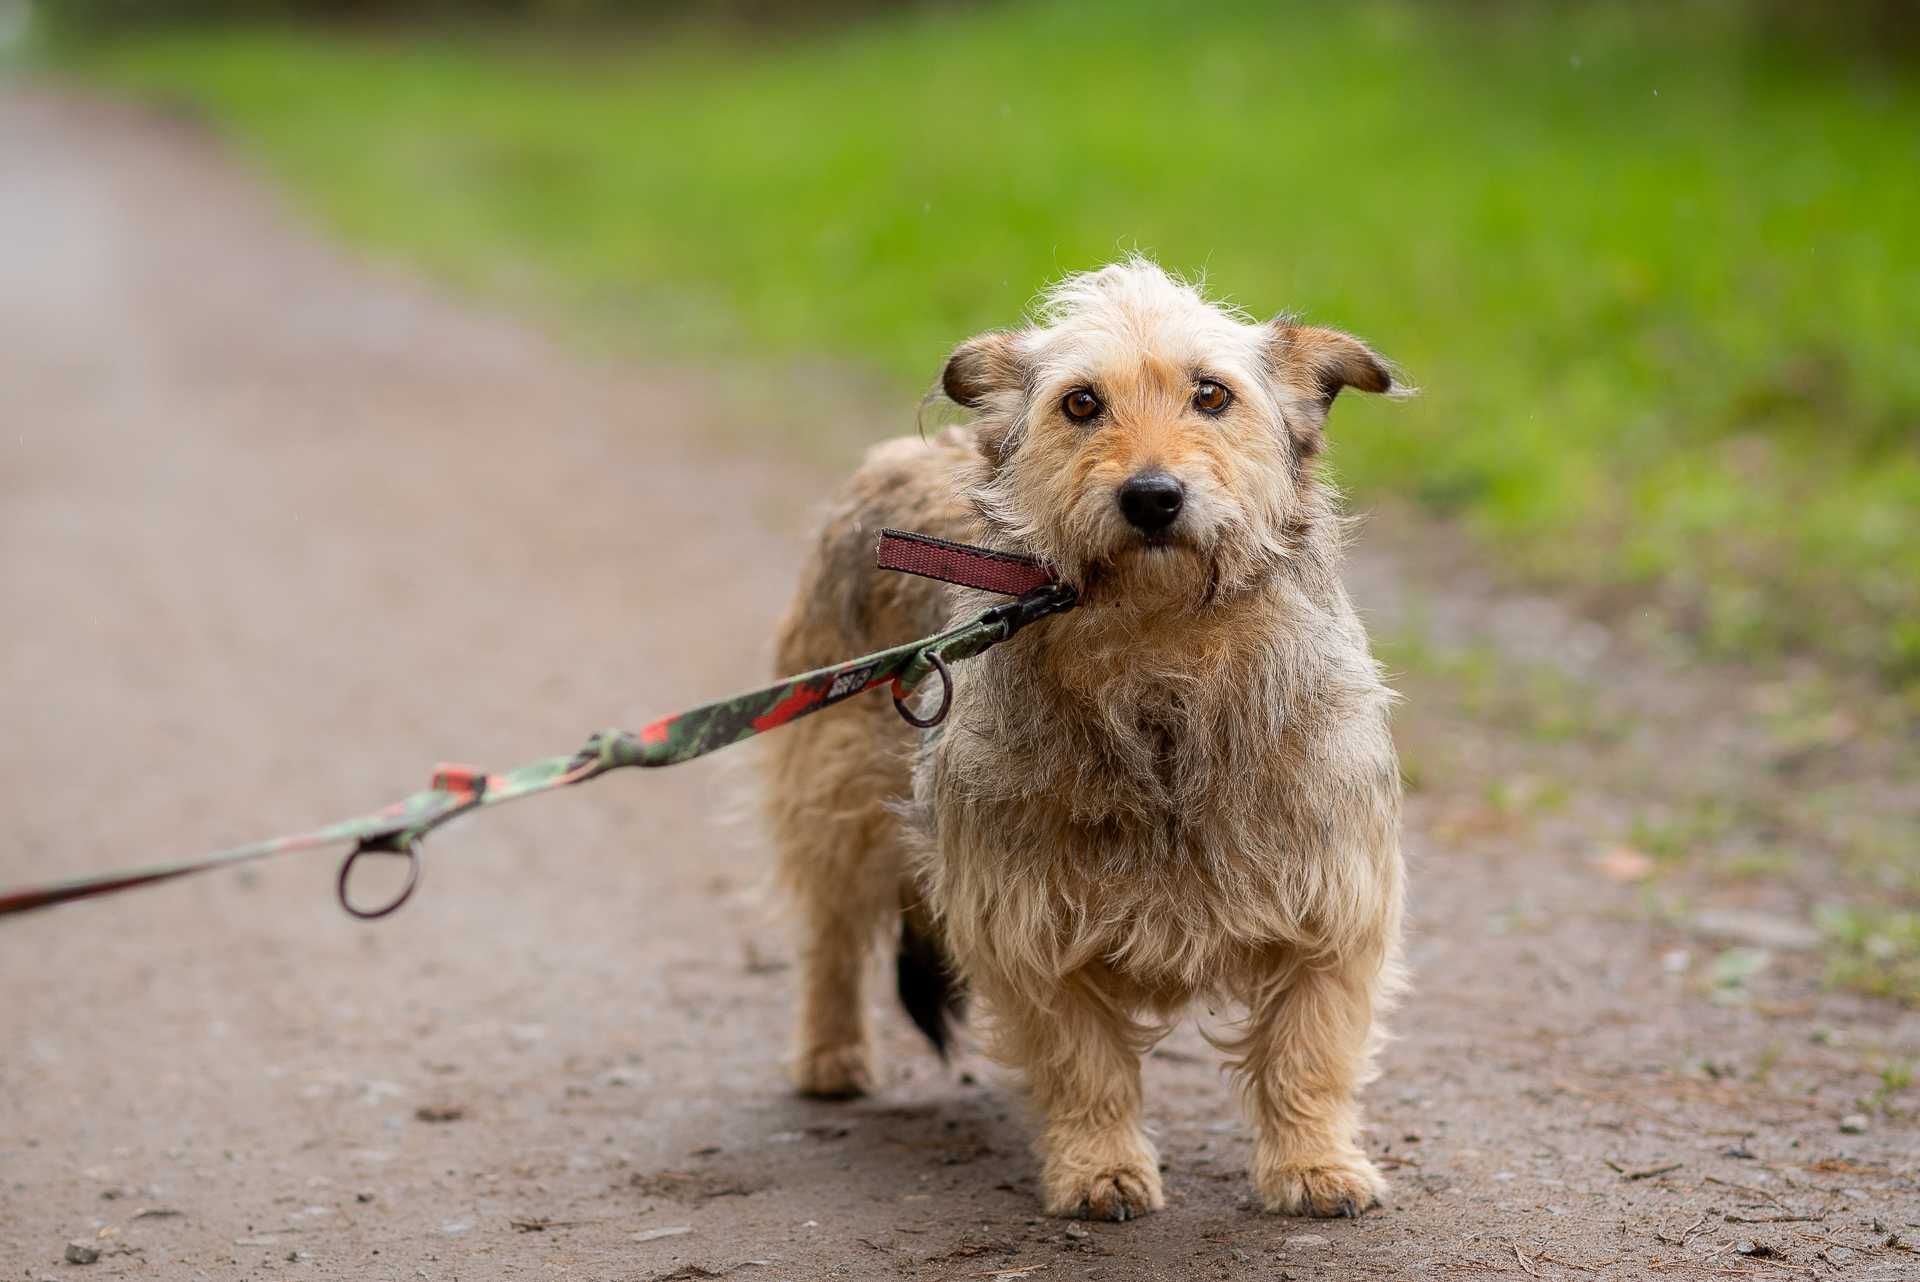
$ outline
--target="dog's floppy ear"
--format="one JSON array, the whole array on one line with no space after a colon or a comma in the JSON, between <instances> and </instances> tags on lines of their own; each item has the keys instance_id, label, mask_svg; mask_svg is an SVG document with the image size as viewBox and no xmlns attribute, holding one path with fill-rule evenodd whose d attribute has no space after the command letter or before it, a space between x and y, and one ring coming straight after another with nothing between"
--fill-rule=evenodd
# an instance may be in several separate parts
<instances>
[{"instance_id":1,"label":"dog's floppy ear","mask_svg":"<svg viewBox=\"0 0 1920 1282\"><path fill-rule=\"evenodd\" d=\"M942 374L941 389L948 398L969 409L983 409L993 394L1019 388L1024 380L1024 366L1016 347L1014 335L1004 331L990 331L963 342L951 355Z\"/></svg>"},{"instance_id":2,"label":"dog's floppy ear","mask_svg":"<svg viewBox=\"0 0 1920 1282\"><path fill-rule=\"evenodd\" d=\"M1269 324L1268 354L1276 376L1318 408L1310 423L1288 423L1302 454L1316 454L1323 443L1321 428L1334 399L1348 386L1368 393L1402 395L1411 394L1412 389L1396 382L1390 365L1364 341L1338 330L1295 324L1283 316Z\"/></svg>"},{"instance_id":3,"label":"dog's floppy ear","mask_svg":"<svg viewBox=\"0 0 1920 1282\"><path fill-rule=\"evenodd\" d=\"M1270 349L1282 373L1291 375L1304 387L1316 390L1323 403L1330 405L1341 390L1349 386L1370 393L1387 393L1395 390L1393 374L1386 362L1362 340L1341 331L1319 327L1296 325L1283 320L1273 322Z\"/></svg>"}]
</instances>

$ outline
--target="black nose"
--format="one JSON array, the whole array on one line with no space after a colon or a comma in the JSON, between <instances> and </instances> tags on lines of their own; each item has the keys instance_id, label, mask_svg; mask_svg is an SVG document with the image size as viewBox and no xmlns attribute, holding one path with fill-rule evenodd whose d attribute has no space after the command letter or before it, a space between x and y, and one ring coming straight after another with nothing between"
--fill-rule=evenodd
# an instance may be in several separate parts
<instances>
[{"instance_id":1,"label":"black nose","mask_svg":"<svg viewBox=\"0 0 1920 1282\"><path fill-rule=\"evenodd\" d=\"M1165 471L1151 470L1136 474L1121 486L1118 497L1120 507L1128 522L1143 532L1151 533L1164 530L1176 520L1183 506L1184 488L1178 480Z\"/></svg>"}]
</instances>

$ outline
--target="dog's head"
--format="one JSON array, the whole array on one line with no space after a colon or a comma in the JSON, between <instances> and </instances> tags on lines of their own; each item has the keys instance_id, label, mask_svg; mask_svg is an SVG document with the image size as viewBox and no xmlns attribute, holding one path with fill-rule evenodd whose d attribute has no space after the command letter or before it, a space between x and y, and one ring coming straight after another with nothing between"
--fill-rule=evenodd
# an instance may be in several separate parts
<instances>
[{"instance_id":1,"label":"dog's head","mask_svg":"<svg viewBox=\"0 0 1920 1282\"><path fill-rule=\"evenodd\" d=\"M1256 324L1213 302L1150 262L1138 259L1068 278L1047 292L1037 323L1019 330L986 333L959 346L945 367L941 390L974 413L983 461L973 496L989 526L1058 566L1067 577L1104 601L1158 604L1208 601L1264 580L1297 546L1302 523L1314 513L1310 461L1321 448L1327 413L1341 389L1400 392L1386 363L1364 343L1344 333L1279 320Z\"/></svg>"}]
</instances>

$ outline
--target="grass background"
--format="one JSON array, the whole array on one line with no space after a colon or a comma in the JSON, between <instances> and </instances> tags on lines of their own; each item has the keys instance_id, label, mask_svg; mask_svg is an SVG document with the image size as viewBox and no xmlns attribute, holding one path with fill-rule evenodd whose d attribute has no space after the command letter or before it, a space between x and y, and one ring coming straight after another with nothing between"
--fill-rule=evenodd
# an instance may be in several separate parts
<instances>
[{"instance_id":1,"label":"grass background","mask_svg":"<svg viewBox=\"0 0 1920 1282\"><path fill-rule=\"evenodd\" d=\"M1169 6L1121 1L943 8L775 35L679 23L550 41L497 31L198 28L139 32L65 51L89 75L200 107L280 173L339 232L473 288L543 301L633 344L774 362L822 356L865 364L900 384L903 412L959 338L1012 320L1044 280L1140 248L1260 313L1290 308L1367 335L1426 388L1411 404L1343 404L1333 427L1338 475L1365 502L1400 495L1466 522L1508 566L1554 582L1653 603L1710 651L1747 656L1808 649L1920 688L1920 159L1920 88L1898 69L1782 38L1728 3L1618 6Z\"/></svg>"}]
</instances>

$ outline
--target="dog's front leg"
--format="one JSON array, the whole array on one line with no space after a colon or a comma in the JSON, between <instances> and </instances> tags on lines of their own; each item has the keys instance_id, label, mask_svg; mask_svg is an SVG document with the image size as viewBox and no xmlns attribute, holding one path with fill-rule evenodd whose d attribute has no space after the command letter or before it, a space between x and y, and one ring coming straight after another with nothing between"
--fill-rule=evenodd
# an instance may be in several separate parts
<instances>
[{"instance_id":1,"label":"dog's front leg","mask_svg":"<svg viewBox=\"0 0 1920 1282\"><path fill-rule=\"evenodd\" d=\"M1139 1026L1092 975L1082 974L1062 984L1053 978L982 985L994 1016L994 1048L998 1057L1026 1070L1045 1125L1039 1145L1045 1209L1049 1214L1121 1221L1164 1207L1156 1152L1142 1128L1141 1047L1147 1039Z\"/></svg>"},{"instance_id":2,"label":"dog's front leg","mask_svg":"<svg viewBox=\"0 0 1920 1282\"><path fill-rule=\"evenodd\" d=\"M1267 1210L1285 1215L1356 1216L1379 1202L1386 1192L1386 1182L1358 1146L1359 1112L1355 1094L1367 1075L1372 1046L1372 1017L1382 970L1378 957L1316 965L1278 958L1270 980L1256 987L1244 1034L1230 1045L1256 1131L1252 1178Z\"/></svg>"}]
</instances>

